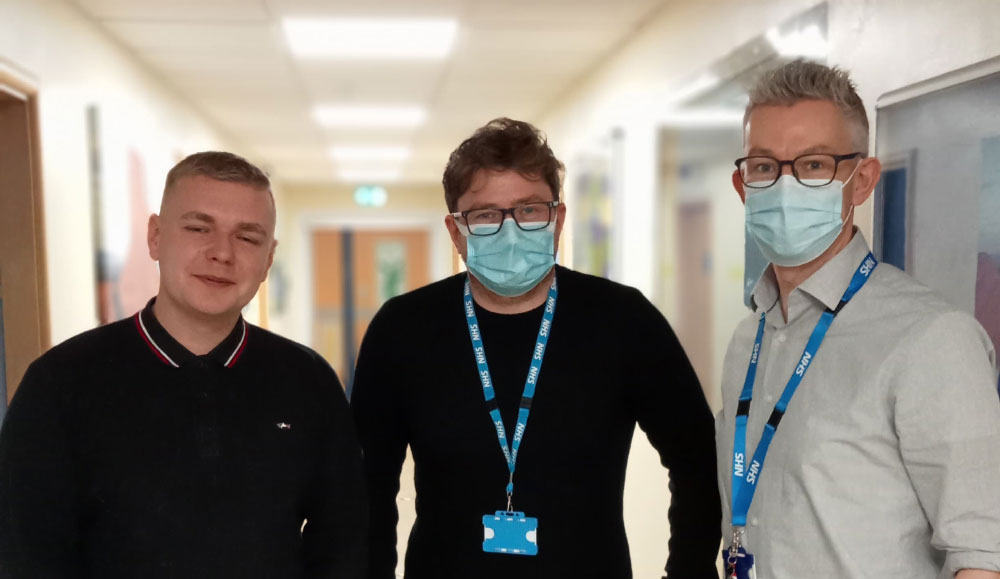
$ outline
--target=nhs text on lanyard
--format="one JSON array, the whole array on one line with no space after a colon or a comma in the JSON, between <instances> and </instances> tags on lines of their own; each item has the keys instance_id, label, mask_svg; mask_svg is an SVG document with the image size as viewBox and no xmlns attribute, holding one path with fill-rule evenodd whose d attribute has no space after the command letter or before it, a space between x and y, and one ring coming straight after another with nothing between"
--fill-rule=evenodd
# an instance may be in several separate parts
<instances>
[{"instance_id":1,"label":"nhs text on lanyard","mask_svg":"<svg viewBox=\"0 0 1000 579\"><path fill-rule=\"evenodd\" d=\"M513 482L518 452L526 427L532 401L542 364L553 321L557 297L557 284L554 278L550 288L524 388L518 413L518 417L512 442L508 445L506 430L497 404L473 301L469 280L467 278L464 289L464 307L470 335L480 378L491 419L495 427L500 446L507 463L510 475L506 489L507 497L507 509L483 516L484 534L483 550L487 552L507 554L536 555L538 550L537 537L537 519L525 516L523 512L513 512Z\"/></svg>"},{"instance_id":2,"label":"nhs text on lanyard","mask_svg":"<svg viewBox=\"0 0 1000 579\"><path fill-rule=\"evenodd\" d=\"M874 257L870 252L859 266L836 309L827 309L821 316L808 341L802 356L765 426L759 443L750 463L746 465L746 433L749 413L765 326L765 312L761 313L760 319L743 389L740 396L736 416L732 470L732 520L733 532L732 543L724 555L727 560L727 577L746 577L741 567L752 567L752 555L747 554L742 547L742 536L750 506L754 496L768 450L780 422L791 400L817 353L834 318L864 285L877 265Z\"/></svg>"}]
</instances>

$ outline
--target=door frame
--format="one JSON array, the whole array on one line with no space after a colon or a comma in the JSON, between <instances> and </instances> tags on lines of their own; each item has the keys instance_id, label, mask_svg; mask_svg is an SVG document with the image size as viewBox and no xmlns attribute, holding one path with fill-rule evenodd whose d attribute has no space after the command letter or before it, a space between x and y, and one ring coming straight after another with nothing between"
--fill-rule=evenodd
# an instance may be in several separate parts
<instances>
[{"instance_id":1,"label":"door frame","mask_svg":"<svg viewBox=\"0 0 1000 579\"><path fill-rule=\"evenodd\" d=\"M37 304L36 316L39 337L38 356L51 346L51 333L47 268L43 189L37 83L32 77L5 59L0 58L0 89L6 96L24 102L28 123L29 156L30 170L30 190L33 218L32 226L34 241L35 281ZM5 405L12 398L21 377L16 376L17 380L7 380L7 399L0 401ZM12 376L10 367L7 363L8 376ZM11 341L7 340L7 351ZM15 369L16 374L24 370Z\"/></svg>"}]
</instances>

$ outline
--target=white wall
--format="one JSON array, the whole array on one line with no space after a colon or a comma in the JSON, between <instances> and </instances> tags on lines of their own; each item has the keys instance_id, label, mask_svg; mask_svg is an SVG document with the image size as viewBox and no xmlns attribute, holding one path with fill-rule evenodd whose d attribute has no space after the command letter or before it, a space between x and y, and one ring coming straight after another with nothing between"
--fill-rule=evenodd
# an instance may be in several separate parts
<instances>
[{"instance_id":1,"label":"white wall","mask_svg":"<svg viewBox=\"0 0 1000 579\"><path fill-rule=\"evenodd\" d=\"M578 151L586 150L617 125L626 129L625 203L619 225L627 232L617 253L623 264L619 279L652 294L653 252L649 246L651 222L649 209L655 183L655 156L649 155L649 128L661 112L671 90L732 50L776 24L819 3L814 0L774 0L767 2L747 2L740 0L714 0L698 2L668 1L660 14L648 22L627 45L550 108L540 121L558 155L571 160ZM885 93L1000 54L1000 36L995 33L1000 7L995 0L887 0L878 2L861 0L830 0L828 18L831 50L828 62L848 69L856 82L873 122L876 99ZM862 230L871 234L871 203L857 211Z\"/></svg>"},{"instance_id":2,"label":"white wall","mask_svg":"<svg viewBox=\"0 0 1000 579\"><path fill-rule=\"evenodd\" d=\"M157 205L164 175L180 155L225 145L222 139L207 122L134 61L127 51L108 37L72 5L61 0L0 0L0 61L21 72L36 84L39 96L47 266L52 339L54 344L96 325L94 262L85 108L96 103L105 122L102 137L114 145L138 149L146 163L146 186Z\"/></svg>"},{"instance_id":3,"label":"white wall","mask_svg":"<svg viewBox=\"0 0 1000 579\"><path fill-rule=\"evenodd\" d=\"M996 32L996 25L1000 18L1000 4L994 0L922 0L874 2L861 2L854 0L835 0L830 6L829 19L831 49L830 62L849 70L857 85L873 126L875 122L875 104L881 95L990 58L1000 55L1000 36ZM871 240L872 203L866 203L858 212L858 222Z\"/></svg>"},{"instance_id":4,"label":"white wall","mask_svg":"<svg viewBox=\"0 0 1000 579\"><path fill-rule=\"evenodd\" d=\"M621 264L617 280L636 287L651 297L654 286L654 214L651 210L656 194L657 161L655 131L657 118L664 114L670 92L740 45L759 35L772 25L815 4L815 0L775 0L768 2L747 2L739 0L710 0L699 3L675 0L665 3L664 9L644 26L629 43L541 116L541 126L548 134L554 150L562 159L573 159L616 127L622 127L625 133L623 195L621 213L616 224L624 233L615 253ZM572 163L567 163L568 175L573 173ZM568 189L574 185L571 177L567 182Z\"/></svg>"}]
</instances>

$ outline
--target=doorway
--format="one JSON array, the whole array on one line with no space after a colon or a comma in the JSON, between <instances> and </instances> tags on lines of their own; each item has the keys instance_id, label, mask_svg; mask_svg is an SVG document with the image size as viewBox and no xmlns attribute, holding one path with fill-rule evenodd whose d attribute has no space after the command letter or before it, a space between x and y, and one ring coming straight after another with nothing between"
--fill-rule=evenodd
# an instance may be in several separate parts
<instances>
[{"instance_id":1,"label":"doorway","mask_svg":"<svg viewBox=\"0 0 1000 579\"><path fill-rule=\"evenodd\" d=\"M678 274L683 283L679 284L679 300L680 304L677 334L711 404L714 400L714 311L712 232L713 220L711 203L707 201L678 203L678 235L679 239Z\"/></svg>"},{"instance_id":2,"label":"doorway","mask_svg":"<svg viewBox=\"0 0 1000 579\"><path fill-rule=\"evenodd\" d=\"M0 61L0 333L0 419L30 363L50 346L39 158L37 94L32 86Z\"/></svg>"},{"instance_id":3,"label":"doorway","mask_svg":"<svg viewBox=\"0 0 1000 579\"><path fill-rule=\"evenodd\" d=\"M383 303L391 298L430 283L430 233L426 230L392 229L362 230L347 228L315 230L312 235L314 327L312 345L335 368L349 396L359 346L370 322Z\"/></svg>"}]
</instances>

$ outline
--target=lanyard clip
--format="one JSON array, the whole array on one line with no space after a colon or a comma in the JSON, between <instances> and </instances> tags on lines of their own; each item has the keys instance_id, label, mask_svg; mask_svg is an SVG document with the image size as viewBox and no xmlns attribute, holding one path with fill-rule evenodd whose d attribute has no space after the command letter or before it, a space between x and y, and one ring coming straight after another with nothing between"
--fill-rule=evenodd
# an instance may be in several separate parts
<instances>
[{"instance_id":1,"label":"lanyard clip","mask_svg":"<svg viewBox=\"0 0 1000 579\"><path fill-rule=\"evenodd\" d=\"M513 486L513 472L510 472L509 482L507 486L507 513L513 512L512 504Z\"/></svg>"},{"instance_id":2,"label":"lanyard clip","mask_svg":"<svg viewBox=\"0 0 1000 579\"><path fill-rule=\"evenodd\" d=\"M734 561L738 556L740 548L742 548L742 540L745 528L742 526L734 526L732 529L732 541L729 550L730 561Z\"/></svg>"}]
</instances>

